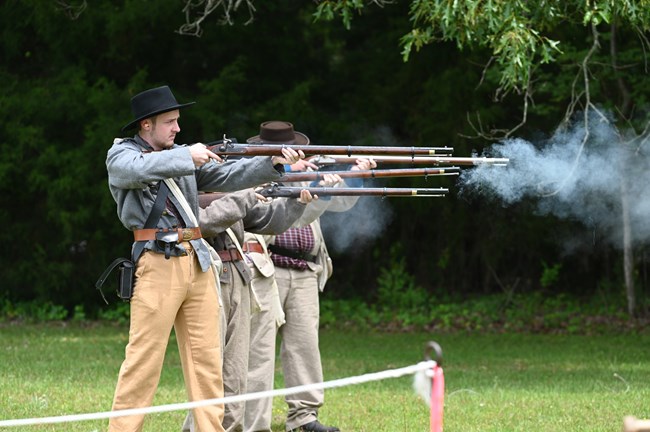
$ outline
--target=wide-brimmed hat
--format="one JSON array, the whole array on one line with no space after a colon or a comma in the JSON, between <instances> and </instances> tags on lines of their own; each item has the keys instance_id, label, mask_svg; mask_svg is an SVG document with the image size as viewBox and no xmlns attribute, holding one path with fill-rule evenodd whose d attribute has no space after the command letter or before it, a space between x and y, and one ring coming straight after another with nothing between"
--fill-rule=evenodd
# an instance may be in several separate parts
<instances>
[{"instance_id":1,"label":"wide-brimmed hat","mask_svg":"<svg viewBox=\"0 0 650 432\"><path fill-rule=\"evenodd\" d=\"M294 131L294 127L292 123L283 121L269 121L261 123L260 127L260 134L246 139L247 143L263 142L264 143L283 143L301 145L307 145L310 141L306 135L300 132Z\"/></svg>"},{"instance_id":2,"label":"wide-brimmed hat","mask_svg":"<svg viewBox=\"0 0 650 432\"><path fill-rule=\"evenodd\" d=\"M194 104L194 102L179 104L168 86L162 86L156 88L150 89L142 92L134 96L131 100L131 108L135 119L120 130L124 131L134 126L140 121L147 118L166 112L188 106Z\"/></svg>"}]
</instances>

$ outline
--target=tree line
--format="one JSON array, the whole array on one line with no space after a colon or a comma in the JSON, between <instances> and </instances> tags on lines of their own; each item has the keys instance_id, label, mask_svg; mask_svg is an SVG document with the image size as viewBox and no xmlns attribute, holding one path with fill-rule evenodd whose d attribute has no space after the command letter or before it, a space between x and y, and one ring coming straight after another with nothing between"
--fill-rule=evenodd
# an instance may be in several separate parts
<instances>
[{"instance_id":1,"label":"tree line","mask_svg":"<svg viewBox=\"0 0 650 432\"><path fill-rule=\"evenodd\" d=\"M103 304L93 285L105 266L117 256L128 256L132 237L120 224L106 182L105 158L107 149L131 116L128 99L145 88L169 84L179 100L198 102L183 113L179 142L208 142L226 136L241 140L257 134L260 122L273 119L288 120L318 144L452 146L456 156L478 155L498 141L497 129L516 130L511 135L537 143L547 140L572 105L574 119L592 103L600 109L623 113L616 124L642 135L648 87L643 31L616 17L589 25L569 19L549 30L549 39L563 41L553 63L534 57L528 66L532 79L503 87L502 69L488 67L495 46L486 44L462 45L449 36L419 42L405 61L400 43L413 27L410 5L397 2L355 11L352 21L341 22L333 12L329 19L316 19L317 6L309 2L258 2L252 23L247 13L232 16L232 23L222 26L215 15L203 22L201 37L178 34L186 19L178 2L101 1L93 3L26 0L10 0L0 5L1 102L0 209L4 220L0 298L10 302L33 301L85 307L91 312ZM548 296L564 293L588 297L604 295L625 306L630 265L634 292L639 296L632 313L643 313L648 282L645 244L634 244L632 256L605 240L607 234L574 218L539 213L535 196L505 204L492 194L462 193L457 178L389 179L382 186L449 187L447 198L372 200L348 215L325 215L324 219L335 268L327 293L335 298L359 297L371 303L390 275L406 268L409 280L393 279L396 291L412 281L430 294L450 299L505 292L542 292ZM585 103L580 71L586 56L591 55L589 100ZM63 6L84 5L78 14ZM611 64L614 46L618 65ZM601 49L592 51L596 36Z\"/></svg>"}]
</instances>

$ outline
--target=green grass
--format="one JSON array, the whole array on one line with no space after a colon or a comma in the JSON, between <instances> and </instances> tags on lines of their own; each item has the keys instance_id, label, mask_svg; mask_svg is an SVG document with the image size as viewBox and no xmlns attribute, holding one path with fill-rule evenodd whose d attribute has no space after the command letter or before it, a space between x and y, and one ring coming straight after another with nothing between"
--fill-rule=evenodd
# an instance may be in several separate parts
<instances>
[{"instance_id":1,"label":"green grass","mask_svg":"<svg viewBox=\"0 0 650 432\"><path fill-rule=\"evenodd\" d=\"M419 333L393 334L324 330L321 334L321 349L326 380L404 367L422 361L425 342L435 339L443 348L446 385L444 420L446 431L619 431L625 414L650 419L650 363L648 359L649 334L579 335L486 334L466 333L430 334ZM110 410L114 387L127 338L127 327L101 324L2 324L0 330L0 419L64 415ZM327 390L320 416L322 423L338 425L343 432L362 432L429 431L429 410L412 389L411 376ZM172 337L155 405L186 401L178 354ZM106 431L107 420L5 429L25 431ZM185 415L184 411L147 416L145 431L178 431ZM274 400L274 431L283 431L285 407L281 397ZM276 387L282 387L282 375L278 368Z\"/></svg>"}]
</instances>

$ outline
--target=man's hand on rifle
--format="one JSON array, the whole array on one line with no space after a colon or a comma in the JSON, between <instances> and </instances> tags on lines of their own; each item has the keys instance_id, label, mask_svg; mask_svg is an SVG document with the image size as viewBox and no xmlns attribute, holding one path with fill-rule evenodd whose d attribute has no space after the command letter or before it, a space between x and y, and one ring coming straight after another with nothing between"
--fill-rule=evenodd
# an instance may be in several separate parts
<instances>
[{"instance_id":1,"label":"man's hand on rifle","mask_svg":"<svg viewBox=\"0 0 650 432\"><path fill-rule=\"evenodd\" d=\"M201 143L190 145L189 149L193 162L196 167L200 167L209 162L211 159L217 162L224 162L219 156L208 149L205 145Z\"/></svg>"},{"instance_id":2,"label":"man's hand on rifle","mask_svg":"<svg viewBox=\"0 0 650 432\"><path fill-rule=\"evenodd\" d=\"M300 197L296 198L298 202L306 205L313 201L318 199L318 195L312 195L309 190L303 188L300 192ZM267 203L272 202L273 198L265 196L257 192L269 186L268 184L257 187L255 190L255 195L259 202Z\"/></svg>"},{"instance_id":3,"label":"man's hand on rifle","mask_svg":"<svg viewBox=\"0 0 650 432\"><path fill-rule=\"evenodd\" d=\"M319 181L318 185L324 187L331 187L342 182L342 178L339 175L335 174L323 174L323 179Z\"/></svg>"},{"instance_id":4,"label":"man's hand on rifle","mask_svg":"<svg viewBox=\"0 0 650 432\"><path fill-rule=\"evenodd\" d=\"M314 170L318 170L318 166L308 160L304 159L301 159L291 165L291 171L295 172L296 171L306 171L309 169L307 168Z\"/></svg>"},{"instance_id":5,"label":"man's hand on rifle","mask_svg":"<svg viewBox=\"0 0 650 432\"><path fill-rule=\"evenodd\" d=\"M308 204L314 200L315 200L319 199L317 195L312 195L309 190L304 189L300 191L300 197L296 199L301 203L304 204Z\"/></svg>"},{"instance_id":6,"label":"man's hand on rifle","mask_svg":"<svg viewBox=\"0 0 650 432\"><path fill-rule=\"evenodd\" d=\"M283 156L272 156L272 161L273 165L279 164L288 165L292 165L300 160L305 158L305 153L301 150L297 152L288 147L281 149Z\"/></svg>"},{"instance_id":7,"label":"man's hand on rifle","mask_svg":"<svg viewBox=\"0 0 650 432\"><path fill-rule=\"evenodd\" d=\"M377 164L372 157L368 158L360 158L356 160L356 165L355 165L350 169L353 170L366 170L373 169L377 167Z\"/></svg>"}]
</instances>

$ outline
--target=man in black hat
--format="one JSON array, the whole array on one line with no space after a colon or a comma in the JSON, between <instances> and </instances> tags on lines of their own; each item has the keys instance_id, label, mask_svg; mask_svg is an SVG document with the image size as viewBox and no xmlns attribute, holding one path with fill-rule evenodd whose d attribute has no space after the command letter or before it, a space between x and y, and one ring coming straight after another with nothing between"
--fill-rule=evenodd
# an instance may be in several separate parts
<instances>
[{"instance_id":1,"label":"man in black hat","mask_svg":"<svg viewBox=\"0 0 650 432\"><path fill-rule=\"evenodd\" d=\"M198 191L231 191L245 189L279 178L283 171L282 164L294 162L305 156L290 149L283 151L283 157L259 157L224 163L203 144L185 145L174 144L179 131L180 109L194 103L179 104L168 86L143 91L130 99L134 118L123 130L138 126L138 133L132 138L117 138L107 153L108 186L117 204L118 216L125 227L134 232L133 260L136 264L133 295L131 299L129 340L119 375L113 403L114 410L151 406L157 386L172 325L175 331L189 400L203 400L223 397L220 328L218 289L218 284L210 251L201 234L196 218L198 211ZM195 408L194 417L198 431L222 431L223 405ZM141 431L144 419L142 415L111 418L109 431Z\"/></svg>"}]
</instances>

